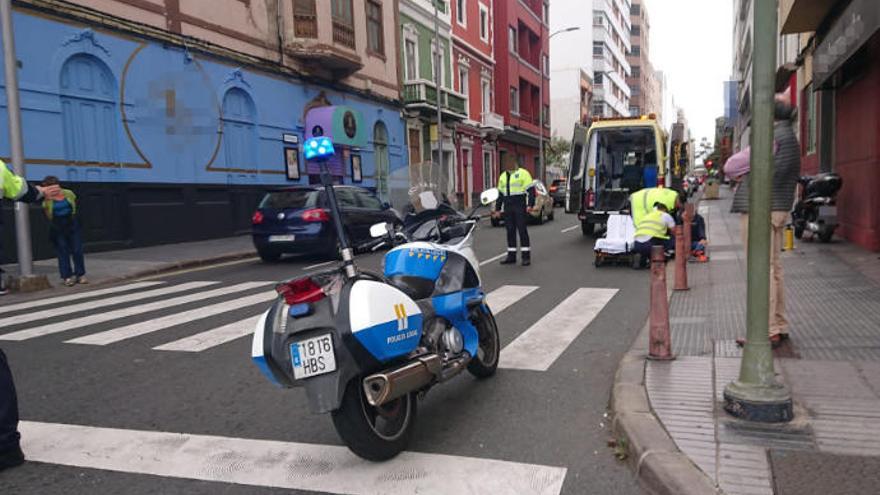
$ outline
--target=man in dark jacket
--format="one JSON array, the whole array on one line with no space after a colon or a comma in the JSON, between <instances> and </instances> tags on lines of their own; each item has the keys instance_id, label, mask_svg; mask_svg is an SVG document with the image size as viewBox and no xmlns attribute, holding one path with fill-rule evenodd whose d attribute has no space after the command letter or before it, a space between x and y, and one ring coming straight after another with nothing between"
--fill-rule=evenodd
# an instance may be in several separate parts
<instances>
[{"instance_id":1,"label":"man in dark jacket","mask_svg":"<svg viewBox=\"0 0 880 495\"><path fill-rule=\"evenodd\" d=\"M775 347L783 340L788 338L788 322L785 316L783 270L780 258L780 253L783 243L783 231L793 204L796 186L801 166L799 145L792 126L793 110L786 96L777 95L775 109L774 136L773 179L771 193L771 243L770 286L770 310L769 333L771 344ZM731 212L741 213L741 230L744 246L748 248L749 192L748 172L750 168L750 150L746 148L729 159L724 168L727 174L740 181L733 201ZM738 343L745 343L741 338Z\"/></svg>"}]
</instances>

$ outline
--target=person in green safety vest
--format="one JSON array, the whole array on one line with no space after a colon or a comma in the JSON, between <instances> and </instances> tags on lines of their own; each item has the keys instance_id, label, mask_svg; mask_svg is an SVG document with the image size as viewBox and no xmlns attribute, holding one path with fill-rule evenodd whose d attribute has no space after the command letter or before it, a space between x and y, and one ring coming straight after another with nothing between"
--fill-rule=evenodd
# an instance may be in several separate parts
<instances>
[{"instance_id":1,"label":"person in green safety vest","mask_svg":"<svg viewBox=\"0 0 880 495\"><path fill-rule=\"evenodd\" d=\"M0 471L20 465L24 462L24 456L20 446L20 435L17 429L19 419L16 393L12 375L5 353L0 348ZM2 161L0 161L0 198L23 202L38 202L47 194L52 194L56 193L57 188L45 188L38 186L31 186L22 178L12 173ZM5 292L5 287L0 283L0 291ZM0 282L3 278L2 271L0 271Z\"/></svg>"},{"instance_id":2,"label":"person in green safety vest","mask_svg":"<svg viewBox=\"0 0 880 495\"><path fill-rule=\"evenodd\" d=\"M644 215L635 227L633 254L639 258L633 265L642 268L647 267L651 257L651 250L654 245L664 245L664 251L668 254L674 250L674 241L671 233L675 227L675 220L668 212L667 206L659 201L654 204L654 209L646 215Z\"/></svg>"},{"instance_id":3,"label":"person in green safety vest","mask_svg":"<svg viewBox=\"0 0 880 495\"><path fill-rule=\"evenodd\" d=\"M642 189L630 195L631 215L633 219L633 224L637 227L643 217L648 214L654 209L654 205L659 202L667 208L667 212L671 213L677 210L680 206L679 197L679 193L673 189L656 187Z\"/></svg>"},{"instance_id":4,"label":"person in green safety vest","mask_svg":"<svg viewBox=\"0 0 880 495\"><path fill-rule=\"evenodd\" d=\"M529 188L533 180L528 170L520 167L517 158L511 155L506 155L504 165L505 171L500 174L498 184L498 189L500 193L493 216L498 218L503 204L505 225L507 232L507 253L506 258L502 260L500 264L512 264L516 263L517 243L517 234L519 235L520 249L522 256L522 266L530 266L531 256L530 240L527 227L527 215L535 203L535 188Z\"/></svg>"}]
</instances>

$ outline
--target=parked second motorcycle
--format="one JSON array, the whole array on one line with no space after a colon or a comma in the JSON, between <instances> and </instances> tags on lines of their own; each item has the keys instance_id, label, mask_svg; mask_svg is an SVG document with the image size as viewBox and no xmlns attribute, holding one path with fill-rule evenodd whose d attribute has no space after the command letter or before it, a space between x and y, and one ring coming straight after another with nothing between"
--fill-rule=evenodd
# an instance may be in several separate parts
<instances>
[{"instance_id":1,"label":"parked second motorcycle","mask_svg":"<svg viewBox=\"0 0 880 495\"><path fill-rule=\"evenodd\" d=\"M797 201L792 212L792 222L795 237L802 239L805 233L809 233L811 238L817 236L823 242L830 242L838 225L836 205L836 196L842 185L842 178L837 173L825 173L814 176L807 176L799 178Z\"/></svg>"},{"instance_id":2,"label":"parked second motorcycle","mask_svg":"<svg viewBox=\"0 0 880 495\"><path fill-rule=\"evenodd\" d=\"M252 359L270 380L284 387L304 387L312 413L330 413L339 438L358 456L375 461L390 459L405 449L413 432L418 399L432 387L446 381L466 370L479 379L492 376L497 368L500 352L498 329L480 282L479 265L471 246L478 219L458 212L440 201L442 195L422 186L409 190L414 203L401 230L394 230L387 224L375 224L371 230L378 243L397 244L385 256L383 274L372 273L358 268L344 232L332 185L324 173L331 216L336 225L342 250L342 267L284 282L277 287L279 297L257 324L252 343ZM480 197L484 205L496 201L498 190L488 190ZM330 143L323 141L320 149L328 149Z\"/></svg>"}]
</instances>

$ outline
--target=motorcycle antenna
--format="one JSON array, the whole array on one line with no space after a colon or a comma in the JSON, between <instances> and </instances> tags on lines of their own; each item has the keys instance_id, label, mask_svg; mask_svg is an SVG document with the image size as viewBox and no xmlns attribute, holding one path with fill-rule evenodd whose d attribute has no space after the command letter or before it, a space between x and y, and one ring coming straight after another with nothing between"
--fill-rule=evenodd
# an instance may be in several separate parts
<instances>
[{"instance_id":1,"label":"motorcycle antenna","mask_svg":"<svg viewBox=\"0 0 880 495\"><path fill-rule=\"evenodd\" d=\"M339 241L344 271L348 278L353 278L358 274L354 262L354 253L344 228L341 215L327 163L330 157L335 156L335 150L332 141L326 137L314 137L305 141L304 146L305 160L315 160L320 166L321 182L325 189L330 210L337 237Z\"/></svg>"}]
</instances>

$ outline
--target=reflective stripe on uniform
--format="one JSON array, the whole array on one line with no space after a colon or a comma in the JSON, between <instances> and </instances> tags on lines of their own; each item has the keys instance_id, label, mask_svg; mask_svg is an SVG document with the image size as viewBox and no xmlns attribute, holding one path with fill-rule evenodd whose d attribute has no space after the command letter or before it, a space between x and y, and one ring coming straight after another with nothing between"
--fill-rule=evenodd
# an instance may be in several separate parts
<instances>
[{"instance_id":1,"label":"reflective stripe on uniform","mask_svg":"<svg viewBox=\"0 0 880 495\"><path fill-rule=\"evenodd\" d=\"M668 239L668 228L666 224L663 220L663 212L656 210L654 210L645 217L638 225L635 233L635 237L644 236L648 236L655 238Z\"/></svg>"}]
</instances>

